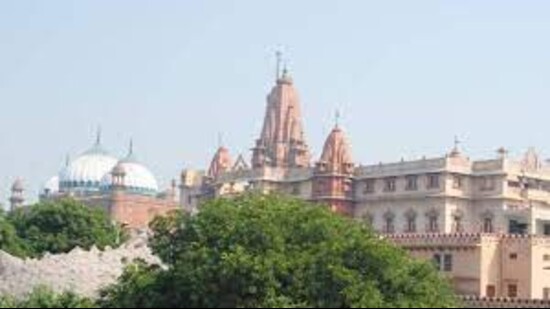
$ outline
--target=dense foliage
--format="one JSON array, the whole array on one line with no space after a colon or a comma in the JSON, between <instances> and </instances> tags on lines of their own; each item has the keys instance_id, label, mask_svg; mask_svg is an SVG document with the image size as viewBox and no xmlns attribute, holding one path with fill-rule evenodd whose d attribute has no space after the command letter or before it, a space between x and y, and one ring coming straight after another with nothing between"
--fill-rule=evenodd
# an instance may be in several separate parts
<instances>
[{"instance_id":1,"label":"dense foliage","mask_svg":"<svg viewBox=\"0 0 550 309\"><path fill-rule=\"evenodd\" d=\"M150 245L166 264L167 270L139 263L130 267L117 283L104 291L101 306L113 308L130 307L146 308L241 307L326 307L334 308L368 307L452 307L456 305L449 284L441 278L432 265L411 259L405 252L379 239L365 226L334 214L322 207L314 206L302 201L272 196L254 196L250 195L232 199L216 199L205 204L197 216L189 216L179 213L169 217L159 218L152 224L155 234Z\"/></svg>"},{"instance_id":2,"label":"dense foliage","mask_svg":"<svg viewBox=\"0 0 550 309\"><path fill-rule=\"evenodd\" d=\"M0 249L13 255L20 256L25 256L28 250L25 248L25 244L22 239L19 238L13 225L8 220L3 212L0 212Z\"/></svg>"},{"instance_id":3,"label":"dense foliage","mask_svg":"<svg viewBox=\"0 0 550 309\"><path fill-rule=\"evenodd\" d=\"M79 297L72 293L68 292L57 295L47 288L37 288L23 300L17 300L7 297L0 297L0 308L95 308L95 303L88 299Z\"/></svg>"},{"instance_id":4,"label":"dense foliage","mask_svg":"<svg viewBox=\"0 0 550 309\"><path fill-rule=\"evenodd\" d=\"M56 202L40 203L32 206L21 208L7 215L0 215L0 249L4 250L13 255L20 256L38 256L47 252L55 254L67 252L77 247L88 249L94 245L100 248L107 246L115 246L125 240L125 235L119 226L112 223L107 214L99 208L88 207L73 200L66 200Z\"/></svg>"}]
</instances>

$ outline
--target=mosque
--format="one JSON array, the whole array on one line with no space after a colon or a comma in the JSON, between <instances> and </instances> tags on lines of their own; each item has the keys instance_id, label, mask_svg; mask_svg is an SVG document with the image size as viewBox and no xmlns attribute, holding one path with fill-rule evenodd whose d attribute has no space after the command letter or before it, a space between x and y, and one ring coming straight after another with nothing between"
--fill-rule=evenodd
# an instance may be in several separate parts
<instances>
[{"instance_id":1,"label":"mosque","mask_svg":"<svg viewBox=\"0 0 550 309\"><path fill-rule=\"evenodd\" d=\"M156 179L148 167L139 161L134 151L132 141L129 147L128 154L122 158L118 158L110 154L102 145L99 131L94 145L72 161L67 160L66 164L59 173L46 182L39 197L40 201L53 201L66 198L71 198L82 202L92 207L102 207L109 213L112 219L130 228L141 228L146 227L149 221L155 216L164 214L178 207L178 192L173 180L171 187L163 191L160 190ZM12 210L23 206L25 200L23 194L24 190L22 181L18 178L12 186L12 195L10 199L10 205Z\"/></svg>"},{"instance_id":2,"label":"mosque","mask_svg":"<svg viewBox=\"0 0 550 309\"><path fill-rule=\"evenodd\" d=\"M179 185L174 180L169 188L161 191L154 176L146 166L138 160L131 145L126 157L116 158L103 148L99 134L93 146L65 166L59 173L48 181L39 197L45 201L71 197L92 206L105 208L113 219L132 228L144 228L153 217L179 208L195 214L204 201L217 197L228 197L245 192L282 193L324 205L335 212L369 224L384 237L410 251L412 255L431 260L450 278L459 294L493 298L550 299L550 167L533 148L520 158L512 158L504 148L497 149L494 157L473 161L460 148L458 143L439 157L368 165L358 164L353 157L350 143L343 127L337 122L326 138L320 157L312 158L303 127L300 98L292 78L285 68L280 73L278 64L274 84L268 95L262 130L252 145L251 160L240 154L234 161L228 148L222 145L215 152L207 169L181 171ZM14 210L24 204L22 182L17 180L12 187L11 206Z\"/></svg>"}]
</instances>

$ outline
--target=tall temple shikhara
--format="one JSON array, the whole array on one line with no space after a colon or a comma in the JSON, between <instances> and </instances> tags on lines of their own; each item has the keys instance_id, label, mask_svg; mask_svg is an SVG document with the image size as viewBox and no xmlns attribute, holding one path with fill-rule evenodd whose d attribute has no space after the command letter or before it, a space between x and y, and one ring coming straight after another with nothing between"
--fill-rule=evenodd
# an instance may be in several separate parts
<instances>
[{"instance_id":1,"label":"tall temple shikhara","mask_svg":"<svg viewBox=\"0 0 550 309\"><path fill-rule=\"evenodd\" d=\"M267 104L261 134L253 146L251 163L247 164L242 155L233 166L228 148L221 146L216 153L205 176L201 177L197 171L185 171L182 175L182 194L187 205L193 209L205 198L237 193L252 189L264 192L284 192L302 197L309 200L323 202L331 206L333 210L344 214L353 215L352 190L352 181L354 169L350 147L342 130L337 124L326 141L321 158L313 164L303 127L300 98L292 79L285 66L280 75L278 68L275 83L267 97Z\"/></svg>"},{"instance_id":2,"label":"tall temple shikhara","mask_svg":"<svg viewBox=\"0 0 550 309\"><path fill-rule=\"evenodd\" d=\"M267 106L261 135L253 149L253 153L252 164L254 168L261 168L265 166L283 168L305 168L310 166L310 155L307 143L305 139L301 115L301 107L298 93L294 87L292 79L285 68L281 77L277 78L276 83L267 98Z\"/></svg>"}]
</instances>

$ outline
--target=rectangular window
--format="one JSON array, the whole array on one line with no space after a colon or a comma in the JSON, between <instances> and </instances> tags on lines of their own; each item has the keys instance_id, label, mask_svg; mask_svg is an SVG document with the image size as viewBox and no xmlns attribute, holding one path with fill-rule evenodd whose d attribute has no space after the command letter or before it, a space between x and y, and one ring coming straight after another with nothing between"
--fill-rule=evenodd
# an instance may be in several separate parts
<instances>
[{"instance_id":1,"label":"rectangular window","mask_svg":"<svg viewBox=\"0 0 550 309\"><path fill-rule=\"evenodd\" d=\"M508 181L508 186L512 188L520 188L520 182L516 181Z\"/></svg>"},{"instance_id":2,"label":"rectangular window","mask_svg":"<svg viewBox=\"0 0 550 309\"><path fill-rule=\"evenodd\" d=\"M417 182L418 178L416 175L411 175L406 177L406 190L411 191L416 191L418 188Z\"/></svg>"},{"instance_id":3,"label":"rectangular window","mask_svg":"<svg viewBox=\"0 0 550 309\"><path fill-rule=\"evenodd\" d=\"M496 289L494 285L488 285L486 289L486 297L493 298L496 296Z\"/></svg>"},{"instance_id":4,"label":"rectangular window","mask_svg":"<svg viewBox=\"0 0 550 309\"><path fill-rule=\"evenodd\" d=\"M435 189L440 187L439 175L437 174L429 174L428 177L428 189Z\"/></svg>"},{"instance_id":5,"label":"rectangular window","mask_svg":"<svg viewBox=\"0 0 550 309\"><path fill-rule=\"evenodd\" d=\"M395 192L396 190L396 178L394 177L390 177L392 178L387 178L385 181L385 187L384 191L387 192Z\"/></svg>"},{"instance_id":6,"label":"rectangular window","mask_svg":"<svg viewBox=\"0 0 550 309\"><path fill-rule=\"evenodd\" d=\"M550 261L550 255L549 254L545 254L544 256L543 254L543 261L547 262Z\"/></svg>"},{"instance_id":7,"label":"rectangular window","mask_svg":"<svg viewBox=\"0 0 550 309\"><path fill-rule=\"evenodd\" d=\"M516 298L518 294L517 284L509 284L508 287L508 297L512 298Z\"/></svg>"},{"instance_id":8,"label":"rectangular window","mask_svg":"<svg viewBox=\"0 0 550 309\"><path fill-rule=\"evenodd\" d=\"M453 266L452 255L450 254L445 254L444 257L444 265L443 270L446 272L450 272L453 270Z\"/></svg>"},{"instance_id":9,"label":"rectangular window","mask_svg":"<svg viewBox=\"0 0 550 309\"><path fill-rule=\"evenodd\" d=\"M433 261L434 265L438 271L441 270L441 255L437 254L436 253L433 257Z\"/></svg>"},{"instance_id":10,"label":"rectangular window","mask_svg":"<svg viewBox=\"0 0 550 309\"><path fill-rule=\"evenodd\" d=\"M547 287L543 289L543 299L546 300L550 300L550 288L547 288Z\"/></svg>"},{"instance_id":11,"label":"rectangular window","mask_svg":"<svg viewBox=\"0 0 550 309\"><path fill-rule=\"evenodd\" d=\"M456 189L462 189L463 184L462 181L462 176L458 175L455 175L453 178L453 188Z\"/></svg>"},{"instance_id":12,"label":"rectangular window","mask_svg":"<svg viewBox=\"0 0 550 309\"><path fill-rule=\"evenodd\" d=\"M550 236L550 224L544 224L544 235L549 236Z\"/></svg>"},{"instance_id":13,"label":"rectangular window","mask_svg":"<svg viewBox=\"0 0 550 309\"><path fill-rule=\"evenodd\" d=\"M520 234L524 235L527 234L528 226L527 224L518 222L519 221L514 220L510 220L509 223L509 233L512 234Z\"/></svg>"},{"instance_id":14,"label":"rectangular window","mask_svg":"<svg viewBox=\"0 0 550 309\"><path fill-rule=\"evenodd\" d=\"M364 193L367 194L374 193L375 191L375 180L373 179L369 179L365 181L365 186Z\"/></svg>"},{"instance_id":15,"label":"rectangular window","mask_svg":"<svg viewBox=\"0 0 550 309\"><path fill-rule=\"evenodd\" d=\"M513 260L517 260L518 255L516 254L518 253L511 253L509 256L510 259Z\"/></svg>"}]
</instances>

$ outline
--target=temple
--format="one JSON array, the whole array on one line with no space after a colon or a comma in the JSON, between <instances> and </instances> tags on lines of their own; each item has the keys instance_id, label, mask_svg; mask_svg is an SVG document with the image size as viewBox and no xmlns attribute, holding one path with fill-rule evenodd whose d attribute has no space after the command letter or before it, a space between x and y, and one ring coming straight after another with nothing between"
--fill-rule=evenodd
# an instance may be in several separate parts
<instances>
[{"instance_id":1,"label":"temple","mask_svg":"<svg viewBox=\"0 0 550 309\"><path fill-rule=\"evenodd\" d=\"M478 304L549 304L550 296L550 167L535 149L530 149L520 158L510 156L506 149L500 147L492 157L479 160L472 159L461 149L457 139L452 147L436 157L375 164L359 164L355 159L344 126L337 120L326 138L318 157L313 157L304 130L301 101L294 81L285 67L280 73L278 68L272 88L268 92L264 117L259 137L250 143L251 153L232 155L229 147L220 142L205 170L185 170L181 172L180 183L173 182L169 188L160 191L155 178L148 168L138 160L132 145L125 157L117 158L104 149L99 135L94 145L73 161L69 160L60 173L47 182L41 195L42 201L71 197L92 206L105 208L114 219L132 228L145 228L152 218L178 208L194 213L199 212L202 202L217 197L230 197L244 192L279 193L314 202L339 214L367 224L384 238L409 251L413 256L431 261L446 276L450 278L458 294L468 296L469 301ZM11 208L16 209L24 206L24 187L21 179L12 185ZM535 303L534 299L548 301Z\"/></svg>"},{"instance_id":2,"label":"temple","mask_svg":"<svg viewBox=\"0 0 550 309\"><path fill-rule=\"evenodd\" d=\"M294 83L288 72L284 70L267 96L266 111L260 136L253 144L250 163L241 154L233 164L227 147L220 148L215 154L208 171L184 170L181 175L181 206L191 212L199 211L201 203L207 199L250 191L265 193L280 193L319 203L335 212L368 224L384 237L410 251L412 255L433 261L445 275L450 277L458 294L480 298L530 299L550 299L550 178L550 168L534 149L529 149L522 158L512 158L504 148L497 149L494 157L482 160L472 160L460 149L458 139L450 150L438 157L367 165L357 164L353 157L350 143L341 124L337 121L325 140L320 157L312 159L303 128L300 99Z\"/></svg>"}]
</instances>

